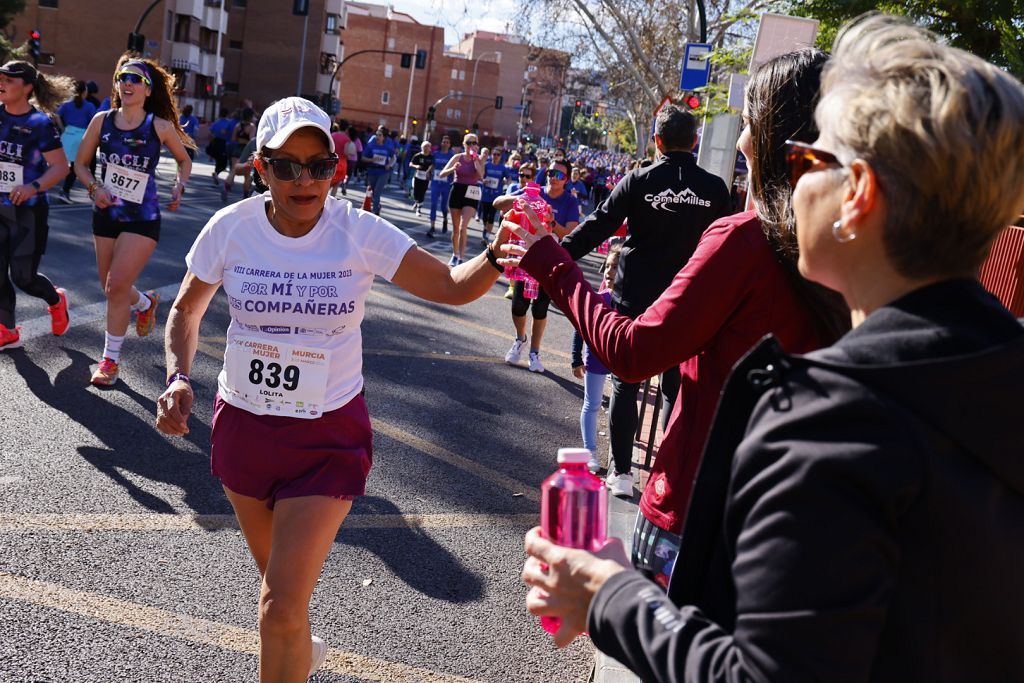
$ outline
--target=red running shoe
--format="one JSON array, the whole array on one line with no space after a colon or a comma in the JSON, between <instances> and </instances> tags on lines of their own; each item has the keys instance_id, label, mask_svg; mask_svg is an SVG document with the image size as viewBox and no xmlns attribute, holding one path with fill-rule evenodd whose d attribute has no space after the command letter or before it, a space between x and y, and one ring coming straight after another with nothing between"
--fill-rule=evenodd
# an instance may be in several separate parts
<instances>
[{"instance_id":1,"label":"red running shoe","mask_svg":"<svg viewBox=\"0 0 1024 683\"><path fill-rule=\"evenodd\" d=\"M148 290L141 295L150 299L151 303L150 307L144 312L136 312L136 331L138 337L144 337L150 335L156 324L156 318L157 308L160 301L160 296L153 290Z\"/></svg>"},{"instance_id":2,"label":"red running shoe","mask_svg":"<svg viewBox=\"0 0 1024 683\"><path fill-rule=\"evenodd\" d=\"M23 343L20 337L20 326L16 326L12 331L0 323L0 350L12 349L21 347Z\"/></svg>"},{"instance_id":3,"label":"red running shoe","mask_svg":"<svg viewBox=\"0 0 1024 683\"><path fill-rule=\"evenodd\" d=\"M97 386L110 386L116 383L119 371L119 367L116 362L108 358L104 357L100 362L98 366L91 376L90 383Z\"/></svg>"},{"instance_id":4,"label":"red running shoe","mask_svg":"<svg viewBox=\"0 0 1024 683\"><path fill-rule=\"evenodd\" d=\"M56 290L61 300L57 304L48 307L48 311L51 317L51 329L53 335L58 336L64 335L69 326L68 301L66 290L62 288L57 288Z\"/></svg>"}]
</instances>

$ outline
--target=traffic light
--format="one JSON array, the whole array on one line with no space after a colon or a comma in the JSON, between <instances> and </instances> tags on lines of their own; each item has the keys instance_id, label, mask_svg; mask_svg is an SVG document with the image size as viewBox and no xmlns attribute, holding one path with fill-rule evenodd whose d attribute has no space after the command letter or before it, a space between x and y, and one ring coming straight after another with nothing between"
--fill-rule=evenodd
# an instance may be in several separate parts
<instances>
[{"instance_id":1,"label":"traffic light","mask_svg":"<svg viewBox=\"0 0 1024 683\"><path fill-rule=\"evenodd\" d=\"M425 69L426 65L427 59L428 54L426 50L417 50L415 57L415 69Z\"/></svg>"},{"instance_id":2,"label":"traffic light","mask_svg":"<svg viewBox=\"0 0 1024 683\"><path fill-rule=\"evenodd\" d=\"M582 104L582 100L576 98L574 107L577 109L581 108Z\"/></svg>"},{"instance_id":3,"label":"traffic light","mask_svg":"<svg viewBox=\"0 0 1024 683\"><path fill-rule=\"evenodd\" d=\"M698 109L701 105L701 99L699 95L695 94L691 94L685 98L684 102L688 109L693 110Z\"/></svg>"},{"instance_id":4,"label":"traffic light","mask_svg":"<svg viewBox=\"0 0 1024 683\"><path fill-rule=\"evenodd\" d=\"M412 120L412 124L413 126L417 126L418 124L419 123L417 118L413 118Z\"/></svg>"},{"instance_id":5,"label":"traffic light","mask_svg":"<svg viewBox=\"0 0 1024 683\"><path fill-rule=\"evenodd\" d=\"M33 30L29 32L28 48L29 54L34 63L38 64L41 54L41 33L37 30Z\"/></svg>"},{"instance_id":6,"label":"traffic light","mask_svg":"<svg viewBox=\"0 0 1024 683\"><path fill-rule=\"evenodd\" d=\"M503 96L498 95L500 96L496 96L494 108L497 110L501 110L503 106Z\"/></svg>"},{"instance_id":7,"label":"traffic light","mask_svg":"<svg viewBox=\"0 0 1024 683\"><path fill-rule=\"evenodd\" d=\"M133 33L129 33L127 48L128 51L141 55L144 53L145 47L145 37L143 34Z\"/></svg>"},{"instance_id":8,"label":"traffic light","mask_svg":"<svg viewBox=\"0 0 1024 683\"><path fill-rule=\"evenodd\" d=\"M293 0L293 8L292 13L296 16L308 16L309 12L309 0Z\"/></svg>"},{"instance_id":9,"label":"traffic light","mask_svg":"<svg viewBox=\"0 0 1024 683\"><path fill-rule=\"evenodd\" d=\"M434 121L436 113L436 108L433 106L429 106L427 114L427 121Z\"/></svg>"},{"instance_id":10,"label":"traffic light","mask_svg":"<svg viewBox=\"0 0 1024 683\"><path fill-rule=\"evenodd\" d=\"M413 55L410 53L402 53L400 62L401 68L406 69L410 68L412 61Z\"/></svg>"}]
</instances>

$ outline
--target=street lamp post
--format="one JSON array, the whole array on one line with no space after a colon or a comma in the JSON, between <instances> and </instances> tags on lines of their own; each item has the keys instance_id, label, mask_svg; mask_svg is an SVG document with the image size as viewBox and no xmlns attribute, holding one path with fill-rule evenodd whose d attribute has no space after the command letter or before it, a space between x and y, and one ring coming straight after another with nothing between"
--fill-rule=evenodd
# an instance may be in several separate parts
<instances>
[{"instance_id":1,"label":"street lamp post","mask_svg":"<svg viewBox=\"0 0 1024 683\"><path fill-rule=\"evenodd\" d=\"M473 105L473 101L475 97L475 84L477 72L477 68L482 58L491 55L495 55L497 58L497 63L500 63L501 55L501 51L492 51L490 52L486 52L479 55L474 59L474 66L471 84L471 92L469 106L471 111Z\"/></svg>"}]
</instances>

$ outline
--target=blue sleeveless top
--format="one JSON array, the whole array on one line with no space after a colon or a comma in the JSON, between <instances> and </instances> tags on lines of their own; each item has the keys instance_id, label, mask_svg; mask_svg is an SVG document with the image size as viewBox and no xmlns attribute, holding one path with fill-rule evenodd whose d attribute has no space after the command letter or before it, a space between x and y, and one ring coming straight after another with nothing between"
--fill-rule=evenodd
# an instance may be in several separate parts
<instances>
[{"instance_id":1,"label":"blue sleeveless top","mask_svg":"<svg viewBox=\"0 0 1024 683\"><path fill-rule=\"evenodd\" d=\"M130 130L120 130L115 125L116 111L111 111L104 119L101 130L98 160L103 168L103 178L107 177L109 162L137 171L146 173L149 177L142 203L134 203L112 196L113 204L105 209L94 209L98 212L105 213L109 219L118 222L152 221L160 218L155 172L160 156L161 143L155 129L152 113L148 113L143 121L137 128Z\"/></svg>"},{"instance_id":2,"label":"blue sleeveless top","mask_svg":"<svg viewBox=\"0 0 1024 683\"><path fill-rule=\"evenodd\" d=\"M28 184L42 176L50 168L42 154L62 148L60 135L52 121L45 113L33 107L25 114L15 115L8 113L4 106L0 103L0 162L14 163L23 166L23 183ZM47 194L42 191L23 203L23 205L47 204ZM0 193L0 204L11 205L9 193Z\"/></svg>"}]
</instances>

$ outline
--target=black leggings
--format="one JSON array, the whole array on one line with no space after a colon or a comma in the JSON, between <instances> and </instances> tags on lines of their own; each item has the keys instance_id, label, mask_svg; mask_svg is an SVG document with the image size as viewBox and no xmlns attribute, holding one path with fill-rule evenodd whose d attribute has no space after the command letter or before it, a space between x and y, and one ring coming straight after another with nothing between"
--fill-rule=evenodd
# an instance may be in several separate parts
<instances>
[{"instance_id":1,"label":"black leggings","mask_svg":"<svg viewBox=\"0 0 1024 683\"><path fill-rule=\"evenodd\" d=\"M48 232L48 204L41 201L34 206L0 205L0 286L0 324L12 329L15 323L16 286L26 293L44 300L51 306L59 303L60 299L52 283L37 270L46 247Z\"/></svg>"},{"instance_id":2,"label":"black leggings","mask_svg":"<svg viewBox=\"0 0 1024 683\"><path fill-rule=\"evenodd\" d=\"M422 179L414 178L413 183L413 194L415 203L422 204L424 200L428 186L430 182L429 179Z\"/></svg>"},{"instance_id":3,"label":"black leggings","mask_svg":"<svg viewBox=\"0 0 1024 683\"><path fill-rule=\"evenodd\" d=\"M634 440L639 420L637 398L641 383L627 383L612 375L612 394L609 406L609 436L616 472L627 473L631 471ZM661 373L660 392L662 403L660 426L664 432L680 387L680 373L677 365Z\"/></svg>"},{"instance_id":4,"label":"black leggings","mask_svg":"<svg viewBox=\"0 0 1024 683\"><path fill-rule=\"evenodd\" d=\"M531 300L524 297L525 281L520 280L515 282L512 301L512 315L516 317L521 317L526 315L531 306ZM532 300L532 312L534 320L542 320L546 318L550 302L550 298L543 289L539 289L537 298Z\"/></svg>"}]
</instances>

